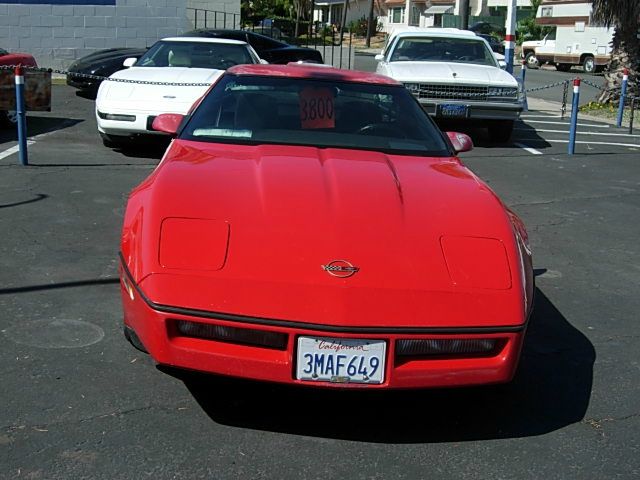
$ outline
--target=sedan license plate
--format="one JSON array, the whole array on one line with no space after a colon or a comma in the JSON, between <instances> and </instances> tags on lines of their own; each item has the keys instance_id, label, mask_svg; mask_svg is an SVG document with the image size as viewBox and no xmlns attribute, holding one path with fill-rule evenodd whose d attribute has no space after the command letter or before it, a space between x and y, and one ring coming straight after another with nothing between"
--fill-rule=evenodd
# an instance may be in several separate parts
<instances>
[{"instance_id":1,"label":"sedan license plate","mask_svg":"<svg viewBox=\"0 0 640 480\"><path fill-rule=\"evenodd\" d=\"M468 115L468 109L467 105L453 104L440 104L438 107L438 116L442 117L453 118L466 118Z\"/></svg>"},{"instance_id":2,"label":"sedan license plate","mask_svg":"<svg viewBox=\"0 0 640 480\"><path fill-rule=\"evenodd\" d=\"M382 340L344 339L321 337L298 337L296 374L297 379L309 381L324 381L336 383L360 383L379 384L384 381L386 342Z\"/></svg>"}]
</instances>

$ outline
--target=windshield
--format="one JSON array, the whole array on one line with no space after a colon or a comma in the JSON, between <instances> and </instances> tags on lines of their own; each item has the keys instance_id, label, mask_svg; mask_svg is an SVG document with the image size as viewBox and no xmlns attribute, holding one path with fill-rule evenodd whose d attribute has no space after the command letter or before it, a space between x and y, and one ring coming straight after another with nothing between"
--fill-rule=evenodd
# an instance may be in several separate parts
<instances>
[{"instance_id":1,"label":"windshield","mask_svg":"<svg viewBox=\"0 0 640 480\"><path fill-rule=\"evenodd\" d=\"M193 114L179 138L201 141L253 144L283 144L373 150L401 154L449 156L448 147L440 132L408 91L402 87L294 78L282 78L235 75L226 74L213 88Z\"/></svg>"},{"instance_id":2,"label":"windshield","mask_svg":"<svg viewBox=\"0 0 640 480\"><path fill-rule=\"evenodd\" d=\"M238 64L250 64L256 63L245 44L233 44L206 42L168 41L160 41L153 45L136 63L135 67L182 67L216 69L224 70Z\"/></svg>"},{"instance_id":3,"label":"windshield","mask_svg":"<svg viewBox=\"0 0 640 480\"><path fill-rule=\"evenodd\" d=\"M390 58L391 62L414 61L441 62L468 63L492 66L497 66L493 54L482 40L471 38L419 37L403 37L398 40Z\"/></svg>"}]
</instances>

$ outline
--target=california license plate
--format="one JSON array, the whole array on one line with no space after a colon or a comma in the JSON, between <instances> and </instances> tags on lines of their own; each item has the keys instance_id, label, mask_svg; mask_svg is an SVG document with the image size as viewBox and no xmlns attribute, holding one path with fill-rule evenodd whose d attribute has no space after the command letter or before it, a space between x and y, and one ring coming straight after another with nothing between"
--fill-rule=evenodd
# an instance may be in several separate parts
<instances>
[{"instance_id":1,"label":"california license plate","mask_svg":"<svg viewBox=\"0 0 640 480\"><path fill-rule=\"evenodd\" d=\"M439 104L437 115L442 117L457 118L466 118L468 115L468 109L467 105L453 104Z\"/></svg>"},{"instance_id":2,"label":"california license plate","mask_svg":"<svg viewBox=\"0 0 640 480\"><path fill-rule=\"evenodd\" d=\"M309 381L324 381L336 383L360 383L379 384L384 381L386 342L382 340L348 339L343 339L323 337L298 337L296 373L297 379Z\"/></svg>"}]
</instances>

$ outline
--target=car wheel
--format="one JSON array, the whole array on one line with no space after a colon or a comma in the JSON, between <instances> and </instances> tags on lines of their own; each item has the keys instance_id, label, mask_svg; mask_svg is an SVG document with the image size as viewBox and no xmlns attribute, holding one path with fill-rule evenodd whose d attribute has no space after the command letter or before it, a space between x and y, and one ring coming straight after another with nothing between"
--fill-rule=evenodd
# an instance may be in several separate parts
<instances>
[{"instance_id":1,"label":"car wheel","mask_svg":"<svg viewBox=\"0 0 640 480\"><path fill-rule=\"evenodd\" d=\"M594 57L589 55L585 57L582 64L584 72L590 74L595 73L596 69L595 61Z\"/></svg>"},{"instance_id":2,"label":"car wheel","mask_svg":"<svg viewBox=\"0 0 640 480\"><path fill-rule=\"evenodd\" d=\"M103 145L108 148L122 148L127 146L131 144L129 137L121 136L117 136L105 134L100 131L100 135L102 139Z\"/></svg>"},{"instance_id":3,"label":"car wheel","mask_svg":"<svg viewBox=\"0 0 640 480\"><path fill-rule=\"evenodd\" d=\"M124 328L124 335L127 341L135 348L140 351L144 353L148 353L147 349L146 349L133 329L125 325Z\"/></svg>"},{"instance_id":4,"label":"car wheel","mask_svg":"<svg viewBox=\"0 0 640 480\"><path fill-rule=\"evenodd\" d=\"M0 124L5 127L16 127L18 119L17 118L17 111L0 111Z\"/></svg>"},{"instance_id":5,"label":"car wheel","mask_svg":"<svg viewBox=\"0 0 640 480\"><path fill-rule=\"evenodd\" d=\"M571 70L572 65L570 64L559 63L555 65L555 66L557 70L563 72L567 72Z\"/></svg>"},{"instance_id":6,"label":"car wheel","mask_svg":"<svg viewBox=\"0 0 640 480\"><path fill-rule=\"evenodd\" d=\"M530 69L534 69L539 68L539 63L536 56L534 52L528 52L525 57L525 63L526 67Z\"/></svg>"},{"instance_id":7,"label":"car wheel","mask_svg":"<svg viewBox=\"0 0 640 480\"><path fill-rule=\"evenodd\" d=\"M488 128L489 137L492 142L499 143L504 143L509 141L512 135L514 126L514 120L498 120L491 123Z\"/></svg>"}]
</instances>

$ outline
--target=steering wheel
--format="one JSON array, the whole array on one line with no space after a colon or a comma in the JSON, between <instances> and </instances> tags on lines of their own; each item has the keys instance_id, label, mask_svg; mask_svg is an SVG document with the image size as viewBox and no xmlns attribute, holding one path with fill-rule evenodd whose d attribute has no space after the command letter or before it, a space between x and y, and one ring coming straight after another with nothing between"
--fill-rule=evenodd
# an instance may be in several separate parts
<instances>
[{"instance_id":1,"label":"steering wheel","mask_svg":"<svg viewBox=\"0 0 640 480\"><path fill-rule=\"evenodd\" d=\"M401 138L407 138L406 133L402 131L399 127L386 123L372 123L364 126L358 129L356 133L363 135L381 136Z\"/></svg>"}]
</instances>

